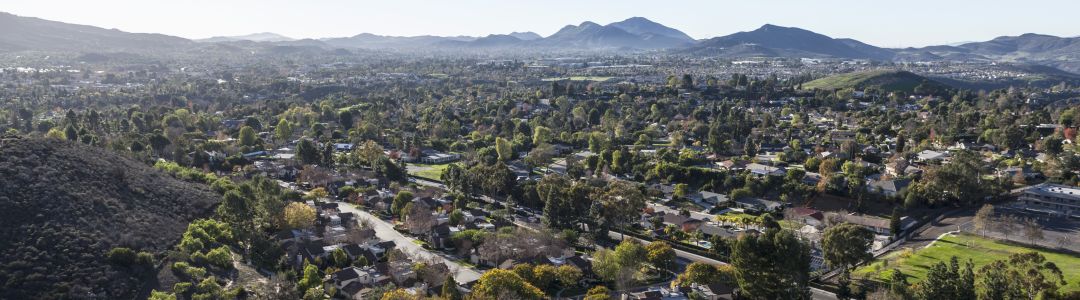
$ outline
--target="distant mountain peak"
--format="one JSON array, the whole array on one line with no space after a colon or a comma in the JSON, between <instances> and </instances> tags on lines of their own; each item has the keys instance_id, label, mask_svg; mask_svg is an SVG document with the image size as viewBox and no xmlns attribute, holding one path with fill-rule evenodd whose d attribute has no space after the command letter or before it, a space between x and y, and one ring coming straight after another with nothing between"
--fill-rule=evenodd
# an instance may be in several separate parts
<instances>
[{"instance_id":1,"label":"distant mountain peak","mask_svg":"<svg viewBox=\"0 0 1080 300\"><path fill-rule=\"evenodd\" d=\"M720 51L726 55L741 56L756 56L765 54L789 57L823 57L846 58L868 58L884 60L890 59L894 55L891 51L872 46L851 39L837 39L796 27L787 27L771 24L766 24L755 30L740 32L725 36L713 38L702 42L691 51L707 53ZM757 45L770 51L751 51L743 45Z\"/></svg>"},{"instance_id":2,"label":"distant mountain peak","mask_svg":"<svg viewBox=\"0 0 1080 300\"><path fill-rule=\"evenodd\" d=\"M691 43L696 40L683 32L678 30L653 21L643 17L632 17L622 21L609 24L606 26L615 27L636 35L643 36L652 36L656 35L681 41L685 43Z\"/></svg>"},{"instance_id":3,"label":"distant mountain peak","mask_svg":"<svg viewBox=\"0 0 1080 300\"><path fill-rule=\"evenodd\" d=\"M512 36L525 41L542 39L543 37L536 33L534 32L529 31L525 32L512 32L507 35Z\"/></svg>"},{"instance_id":4,"label":"distant mountain peak","mask_svg":"<svg viewBox=\"0 0 1080 300\"><path fill-rule=\"evenodd\" d=\"M578 27L591 27L598 26L596 27L602 26L597 23L590 21L584 21L586 22L582 22Z\"/></svg>"}]
</instances>

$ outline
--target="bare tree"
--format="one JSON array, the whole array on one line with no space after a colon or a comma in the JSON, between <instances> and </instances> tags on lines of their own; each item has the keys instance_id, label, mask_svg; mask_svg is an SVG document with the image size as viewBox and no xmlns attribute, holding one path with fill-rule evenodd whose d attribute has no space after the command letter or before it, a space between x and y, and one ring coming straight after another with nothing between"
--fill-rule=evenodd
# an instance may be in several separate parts
<instances>
[{"instance_id":1,"label":"bare tree","mask_svg":"<svg viewBox=\"0 0 1080 300\"><path fill-rule=\"evenodd\" d=\"M992 228L994 225L994 220L995 210L994 206L989 204L985 204L978 210L973 219L974 229L981 235L985 236L985 231Z\"/></svg>"},{"instance_id":2,"label":"bare tree","mask_svg":"<svg viewBox=\"0 0 1080 300\"><path fill-rule=\"evenodd\" d=\"M1026 220L1023 225L1024 233L1028 236L1029 240L1032 245L1036 245L1036 242L1042 240L1044 237L1044 233L1040 225L1034 218L1031 218Z\"/></svg>"},{"instance_id":3,"label":"bare tree","mask_svg":"<svg viewBox=\"0 0 1080 300\"><path fill-rule=\"evenodd\" d=\"M355 227L348 228L345 232L336 242L346 243L351 244L361 244L365 242L374 237L374 231L359 227Z\"/></svg>"},{"instance_id":4,"label":"bare tree","mask_svg":"<svg viewBox=\"0 0 1080 300\"><path fill-rule=\"evenodd\" d=\"M547 231L534 231L521 228L517 228L509 233L498 233L487 238L478 248L481 258L497 264L507 259L526 259L541 256L559 256L567 247L566 241Z\"/></svg>"},{"instance_id":5,"label":"bare tree","mask_svg":"<svg viewBox=\"0 0 1080 300\"><path fill-rule=\"evenodd\" d=\"M1009 215L1005 215L998 218L995 218L996 220L993 227L999 232L1003 234L1006 240L1010 239L1009 238L1009 234L1016 230L1017 224L1017 218L1013 216Z\"/></svg>"},{"instance_id":6,"label":"bare tree","mask_svg":"<svg viewBox=\"0 0 1080 300\"><path fill-rule=\"evenodd\" d=\"M422 201L417 201L412 203L411 210L407 213L405 223L411 233L416 234L424 233L430 231L435 222L435 218L433 217L431 208Z\"/></svg>"}]
</instances>

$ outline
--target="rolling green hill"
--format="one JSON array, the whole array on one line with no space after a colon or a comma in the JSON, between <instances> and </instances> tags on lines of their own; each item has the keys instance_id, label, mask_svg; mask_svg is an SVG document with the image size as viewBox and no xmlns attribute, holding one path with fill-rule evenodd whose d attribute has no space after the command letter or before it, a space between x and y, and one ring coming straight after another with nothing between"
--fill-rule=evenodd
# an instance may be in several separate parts
<instances>
[{"instance_id":1,"label":"rolling green hill","mask_svg":"<svg viewBox=\"0 0 1080 300\"><path fill-rule=\"evenodd\" d=\"M907 71L878 70L874 71L856 72L835 75L811 81L803 84L803 89L817 89L832 90L849 88L858 89L872 88L890 92L899 91L910 93L918 92L923 93L933 93L951 88L947 85Z\"/></svg>"}]
</instances>

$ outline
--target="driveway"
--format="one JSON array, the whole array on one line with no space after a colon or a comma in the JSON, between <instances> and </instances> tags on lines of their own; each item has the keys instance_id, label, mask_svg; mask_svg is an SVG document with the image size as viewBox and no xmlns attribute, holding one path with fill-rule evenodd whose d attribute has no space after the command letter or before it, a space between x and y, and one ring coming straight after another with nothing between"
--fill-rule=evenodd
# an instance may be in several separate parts
<instances>
[{"instance_id":1,"label":"driveway","mask_svg":"<svg viewBox=\"0 0 1080 300\"><path fill-rule=\"evenodd\" d=\"M426 249L415 243L413 238L408 237L393 229L393 225L365 211L356 208L349 203L338 202L340 211L353 213L357 218L365 220L369 224L375 232L377 237L382 240L395 242L397 248L414 258L427 259L431 259L444 262L454 274L455 280L462 284L475 281L480 277L481 273L473 268L464 266L447 258L442 254L433 252Z\"/></svg>"}]
</instances>

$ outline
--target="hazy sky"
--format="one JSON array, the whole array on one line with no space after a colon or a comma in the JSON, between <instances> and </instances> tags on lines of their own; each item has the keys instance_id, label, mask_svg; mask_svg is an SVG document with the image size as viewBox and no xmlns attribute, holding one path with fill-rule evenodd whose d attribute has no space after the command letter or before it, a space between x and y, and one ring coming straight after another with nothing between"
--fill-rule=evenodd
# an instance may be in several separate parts
<instances>
[{"instance_id":1,"label":"hazy sky","mask_svg":"<svg viewBox=\"0 0 1080 300\"><path fill-rule=\"evenodd\" d=\"M566 24L577 24L589 20L604 24L635 16L642 16L683 31L698 39L752 30L766 23L798 27L835 37L849 37L882 47L916 46L986 40L1003 35L1015 35L1032 32L1062 36L1080 36L1080 0L914 0L892 1L862 0L711 0L690 1L668 0L553 0L535 1L513 0L383 0L379 1L309 0L0 0L0 10L25 16L139 32L161 33L191 38L273 32L296 38L341 37L366 32L387 35L482 35L515 31L533 31L545 36L553 33Z\"/></svg>"}]
</instances>

